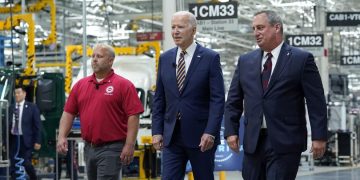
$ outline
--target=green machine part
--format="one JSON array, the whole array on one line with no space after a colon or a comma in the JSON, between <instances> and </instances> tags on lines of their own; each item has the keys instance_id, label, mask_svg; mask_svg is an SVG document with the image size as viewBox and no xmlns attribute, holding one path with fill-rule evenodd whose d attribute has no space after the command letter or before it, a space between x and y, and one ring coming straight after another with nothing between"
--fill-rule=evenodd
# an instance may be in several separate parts
<instances>
[{"instance_id":1,"label":"green machine part","mask_svg":"<svg viewBox=\"0 0 360 180\"><path fill-rule=\"evenodd\" d=\"M51 157L55 158L56 154L56 129L58 129L60 120L65 102L65 96L64 85L65 81L62 73L45 73L42 78L38 80L37 84L36 93L36 103L39 108L41 113L44 117L45 120L42 121L42 146L39 153L39 157Z\"/></svg>"}]
</instances>

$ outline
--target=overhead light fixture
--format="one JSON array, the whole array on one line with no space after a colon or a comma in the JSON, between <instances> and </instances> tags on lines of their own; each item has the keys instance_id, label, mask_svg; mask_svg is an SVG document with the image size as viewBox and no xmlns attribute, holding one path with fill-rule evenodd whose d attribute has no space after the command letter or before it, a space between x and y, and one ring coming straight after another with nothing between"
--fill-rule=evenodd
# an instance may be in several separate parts
<instances>
[{"instance_id":1,"label":"overhead light fixture","mask_svg":"<svg viewBox=\"0 0 360 180\"><path fill-rule=\"evenodd\" d=\"M274 0L269 0L273 6L278 7L311 7L315 6L315 3L314 3L310 1L298 1L287 3L283 3L282 1Z\"/></svg>"}]
</instances>

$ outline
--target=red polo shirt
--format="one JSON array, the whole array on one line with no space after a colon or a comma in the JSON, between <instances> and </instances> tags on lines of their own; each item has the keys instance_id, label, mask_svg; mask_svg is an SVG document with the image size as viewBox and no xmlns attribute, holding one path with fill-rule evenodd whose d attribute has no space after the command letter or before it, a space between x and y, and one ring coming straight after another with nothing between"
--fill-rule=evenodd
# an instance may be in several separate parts
<instances>
[{"instance_id":1,"label":"red polo shirt","mask_svg":"<svg viewBox=\"0 0 360 180\"><path fill-rule=\"evenodd\" d=\"M139 114L144 111L143 107L139 99L134 85L128 80L116 74L113 71L99 83L96 81L95 74L82 79L75 84L71 92L64 108L64 111L74 115L79 114L80 118L82 138L86 141L97 144L120 140L126 141L128 116Z\"/></svg>"}]
</instances>

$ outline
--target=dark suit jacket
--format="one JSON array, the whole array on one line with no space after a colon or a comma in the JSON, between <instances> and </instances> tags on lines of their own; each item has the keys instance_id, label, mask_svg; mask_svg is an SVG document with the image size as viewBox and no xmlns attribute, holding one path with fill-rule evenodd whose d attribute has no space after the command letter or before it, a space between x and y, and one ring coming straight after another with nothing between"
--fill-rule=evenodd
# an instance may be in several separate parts
<instances>
[{"instance_id":1,"label":"dark suit jacket","mask_svg":"<svg viewBox=\"0 0 360 180\"><path fill-rule=\"evenodd\" d=\"M261 64L263 52L259 49L239 57L238 64L231 85L226 103L225 114L225 137L239 133L239 120L244 110L245 121L244 150L248 153L252 153L255 151L264 114L268 130L268 136L275 151L279 153L298 152L305 151L307 146L306 110L305 105L306 103L311 127L312 140L327 140L327 116L326 103L322 84L320 76L312 54L290 46L284 43L281 49L276 66L272 74L267 90L263 92L261 81Z\"/></svg>"},{"instance_id":2,"label":"dark suit jacket","mask_svg":"<svg viewBox=\"0 0 360 180\"><path fill-rule=\"evenodd\" d=\"M22 131L23 135L24 143L27 148L33 148L35 142L36 143L41 144L41 126L40 113L38 107L34 104L30 102L25 101L23 108L22 121ZM9 132L11 133L12 124L13 116L13 112L15 108L15 107L14 103L10 106L9 113Z\"/></svg>"},{"instance_id":3,"label":"dark suit jacket","mask_svg":"<svg viewBox=\"0 0 360 180\"><path fill-rule=\"evenodd\" d=\"M181 112L181 129L187 131L180 134L186 146L192 148L198 148L202 134L207 133L215 136L215 143L219 143L219 137L220 127L223 115L225 101L224 98L224 85L219 54L209 49L205 48L200 45L197 45L189 68L186 75L182 94L180 94L177 86L176 71L176 60L177 48L171 49L161 55L159 60L157 84L153 105L152 126L152 135L160 134L163 135L164 145L168 146L173 135L177 113Z\"/></svg>"}]
</instances>

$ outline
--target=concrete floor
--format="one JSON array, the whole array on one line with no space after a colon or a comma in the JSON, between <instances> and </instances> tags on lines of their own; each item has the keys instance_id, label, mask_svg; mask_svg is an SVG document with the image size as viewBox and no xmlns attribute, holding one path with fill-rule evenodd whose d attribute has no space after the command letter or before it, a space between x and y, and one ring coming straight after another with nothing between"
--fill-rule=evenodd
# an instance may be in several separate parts
<instances>
[{"instance_id":1,"label":"concrete floor","mask_svg":"<svg viewBox=\"0 0 360 180\"><path fill-rule=\"evenodd\" d=\"M313 171L305 170L299 170L296 180L359 180L360 178L360 166L350 167L315 167ZM226 180L243 180L242 175L241 177L241 172L226 172ZM219 176L218 173L215 173L215 180L219 180ZM187 180L187 178L184 179Z\"/></svg>"},{"instance_id":2,"label":"concrete floor","mask_svg":"<svg viewBox=\"0 0 360 180\"><path fill-rule=\"evenodd\" d=\"M296 180L360 180L360 165L356 166L334 167L314 167L314 170L302 169L300 167ZM227 171L229 172L225 172L227 178L222 180L243 180L242 176L240 171ZM134 177L132 178L123 178L123 180L138 180L138 178ZM215 172L215 180L220 180L218 172ZM53 180L49 178L47 178L42 178L42 180ZM189 180L186 176L184 180ZM69 179L63 178L61 179L63 180L67 180ZM160 178L155 179L160 180ZM82 179L84 178L80 178L78 179Z\"/></svg>"}]
</instances>

